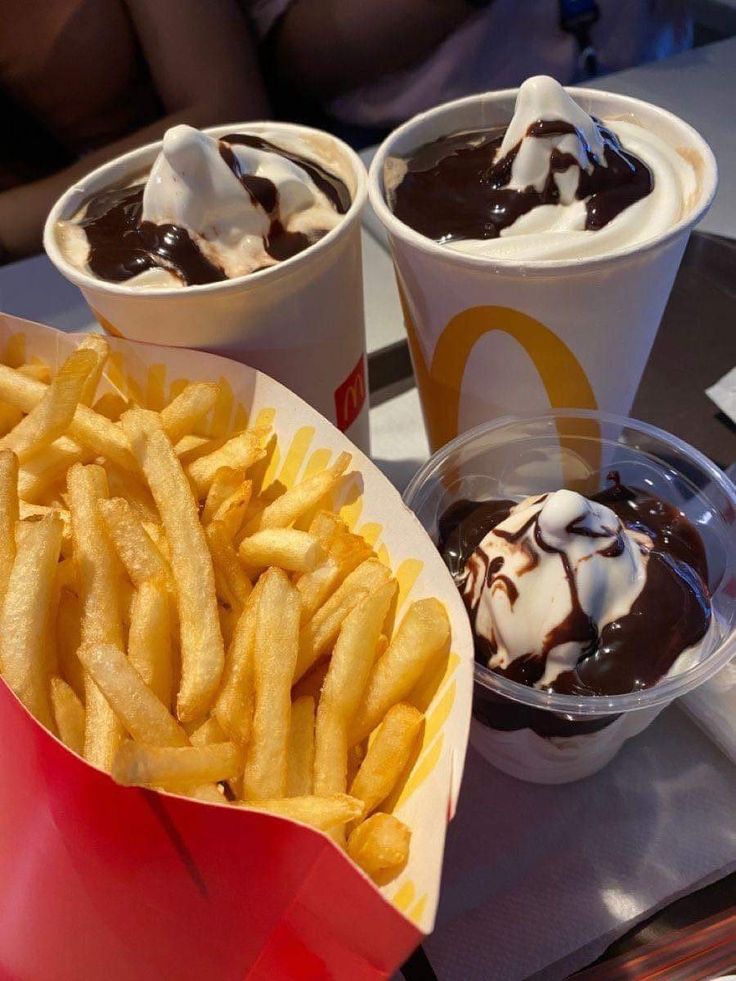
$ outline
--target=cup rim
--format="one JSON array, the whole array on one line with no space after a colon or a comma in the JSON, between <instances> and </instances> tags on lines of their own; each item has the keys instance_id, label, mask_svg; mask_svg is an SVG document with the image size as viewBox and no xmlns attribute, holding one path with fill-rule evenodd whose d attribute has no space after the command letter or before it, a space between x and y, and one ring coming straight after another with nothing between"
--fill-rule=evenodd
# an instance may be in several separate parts
<instances>
[{"instance_id":1,"label":"cup rim","mask_svg":"<svg viewBox=\"0 0 736 981\"><path fill-rule=\"evenodd\" d=\"M367 174L365 166L356 152L342 140L323 130L287 122L265 120L225 124L203 128L202 132L216 136L239 130L263 131L275 128L297 136L317 136L331 140L350 164L355 182L355 189L350 207L335 227L315 243L296 255L264 269L220 282L179 287L136 288L125 283L116 283L101 279L71 264L65 257L56 240L55 229L73 195L84 196L108 183L110 171L124 169L132 176L145 165L141 162L150 156L150 164L162 147L162 139L153 141L117 157L97 167L65 190L51 208L44 224L43 243L47 256L64 277L82 290L95 290L114 295L156 299L200 295L215 292L220 294L239 290L244 286L274 280L279 276L294 271L326 250L347 233L364 208L367 197Z\"/></svg>"},{"instance_id":2,"label":"cup rim","mask_svg":"<svg viewBox=\"0 0 736 981\"><path fill-rule=\"evenodd\" d=\"M718 186L718 169L716 159L710 146L695 128L670 111L644 100L603 90L567 85L564 90L573 97L579 96L614 101L617 111L629 111L634 115L637 109L655 113L672 126L679 127L687 133L703 162L703 180L698 199L692 210L664 233L633 245L625 246L610 253L582 258L550 259L516 259L475 255L450 249L421 234L397 218L386 203L382 180L384 164L396 142L427 119L476 103L495 103L515 98L519 87L480 93L443 103L417 115L392 131L380 145L371 163L368 174L368 195L370 203L384 227L391 235L424 253L462 266L483 271L506 272L520 272L527 275L546 274L557 270L586 269L640 255L666 245L686 233L700 221L712 204Z\"/></svg>"},{"instance_id":3,"label":"cup rim","mask_svg":"<svg viewBox=\"0 0 736 981\"><path fill-rule=\"evenodd\" d=\"M639 691L613 695L573 695L541 691L506 678L475 662L474 667L475 683L517 702L539 709L576 717L598 717L620 714L666 704L694 689L712 677L736 655L736 630L733 630L718 646L700 662L670 677L665 677L650 688ZM678 437L658 427L634 418L596 410L574 409L556 409L541 413L532 411L505 415L479 425L454 438L434 454L413 477L402 495L403 502L412 509L421 490L447 460L463 448L488 433L521 423L551 421L574 418L602 422L621 429L626 428L664 441L703 472L724 494L736 513L736 485L706 455Z\"/></svg>"}]
</instances>

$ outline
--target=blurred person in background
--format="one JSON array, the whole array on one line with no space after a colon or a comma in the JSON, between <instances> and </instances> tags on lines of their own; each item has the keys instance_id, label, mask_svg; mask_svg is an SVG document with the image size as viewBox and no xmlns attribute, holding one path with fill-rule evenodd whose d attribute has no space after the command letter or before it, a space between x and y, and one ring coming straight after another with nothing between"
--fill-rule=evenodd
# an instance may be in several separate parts
<instances>
[{"instance_id":1,"label":"blurred person in background","mask_svg":"<svg viewBox=\"0 0 736 981\"><path fill-rule=\"evenodd\" d=\"M53 202L70 184L109 159L161 136L169 126L183 121L198 127L268 117L270 113L248 20L235 0L0 0L0 113L4 134L0 152L0 263L40 250L44 219Z\"/></svg>"},{"instance_id":2,"label":"blurred person in background","mask_svg":"<svg viewBox=\"0 0 736 981\"><path fill-rule=\"evenodd\" d=\"M336 130L356 144L374 142L396 124L435 104L486 90L518 86L528 76L548 73L564 84L582 83L592 77L674 54L692 45L692 24L687 0L410 0L242 0L265 46L267 74L274 84L274 98L282 114L294 111L296 95L302 99L299 108L302 118L327 126L334 119Z\"/></svg>"}]
</instances>

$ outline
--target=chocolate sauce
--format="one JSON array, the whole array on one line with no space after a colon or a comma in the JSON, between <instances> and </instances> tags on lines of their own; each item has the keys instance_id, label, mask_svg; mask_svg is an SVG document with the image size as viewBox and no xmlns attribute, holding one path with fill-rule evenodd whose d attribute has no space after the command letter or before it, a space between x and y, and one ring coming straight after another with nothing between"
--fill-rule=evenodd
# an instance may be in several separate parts
<instances>
[{"instance_id":1,"label":"chocolate sauce","mask_svg":"<svg viewBox=\"0 0 736 981\"><path fill-rule=\"evenodd\" d=\"M158 225L141 219L144 183L126 187L107 189L96 194L89 200L85 217L77 223L85 230L90 247L88 261L89 269L99 278L114 282L123 282L151 268L162 266L176 274L188 285L206 284L227 279L223 270L205 257L186 229L172 224Z\"/></svg>"},{"instance_id":2,"label":"chocolate sauce","mask_svg":"<svg viewBox=\"0 0 736 981\"><path fill-rule=\"evenodd\" d=\"M574 156L556 148L551 151L548 176L541 191L532 186L521 189L509 188L513 164L520 147L520 142L502 157L498 157L506 128L496 128L448 136L420 147L407 161L407 171L392 195L392 208L399 219L420 233L440 242L470 239L482 240L495 238L524 214L542 205L557 205L561 199L554 175L580 165ZM604 145L605 167L599 163L575 126L563 120L539 120L529 126L526 135L532 139L577 134L588 158L588 169L581 169L576 197L586 202L586 230L597 230L605 226L625 209L651 192L654 182L652 173L643 161L624 149L613 132L596 120Z\"/></svg>"},{"instance_id":3,"label":"chocolate sauce","mask_svg":"<svg viewBox=\"0 0 736 981\"><path fill-rule=\"evenodd\" d=\"M143 182L124 187L109 188L94 195L88 200L84 218L77 222L85 231L90 246L88 261L89 269L99 278L114 282L124 282L151 268L163 267L179 278L186 285L200 285L222 281L228 278L222 268L206 257L186 228L171 224L159 225L142 220ZM279 217L278 189L270 179L244 172L231 146L239 144L252 147L284 158L296 164L326 196L338 214L344 214L351 205L350 193L344 182L317 163L258 137L246 134L231 134L219 140L220 155L253 201L271 220L264 240L264 250L273 260L282 261L301 252L326 234L327 229L316 229L308 235L302 232L291 232L285 229Z\"/></svg>"},{"instance_id":4,"label":"chocolate sauce","mask_svg":"<svg viewBox=\"0 0 736 981\"><path fill-rule=\"evenodd\" d=\"M645 585L628 613L609 623L600 630L581 606L574 572L565 553L555 549L541 536L537 512L514 533L496 527L508 517L513 503L505 500L484 502L458 501L445 511L439 522L439 549L462 589L468 562L485 560L487 587L508 589L501 556L491 559L477 547L490 531L510 542L519 541L530 559L523 572L537 565L540 551L559 554L570 592L570 614L545 637L541 650L515 659L506 668L494 667L493 671L519 683L534 686L543 677L549 652L558 645L573 641L582 647L576 667L559 674L544 690L577 695L613 695L645 689L657 684L670 670L681 653L699 642L707 631L711 617L705 550L696 529L680 512L666 502L641 490L623 486L615 473L608 476L614 485L590 498L610 508L628 531L645 533L653 541L648 556ZM614 720L615 716L582 722L514 703L480 688L476 695L476 714L492 727L506 729L530 728L542 735L570 735L596 731ZM581 515L566 526L568 534L614 539L597 554L613 559L624 551L623 529L609 529L610 535L586 527ZM475 632L477 609L467 599L476 648L476 659L487 667L497 648L494 640ZM524 536L533 528L533 545Z\"/></svg>"}]
</instances>

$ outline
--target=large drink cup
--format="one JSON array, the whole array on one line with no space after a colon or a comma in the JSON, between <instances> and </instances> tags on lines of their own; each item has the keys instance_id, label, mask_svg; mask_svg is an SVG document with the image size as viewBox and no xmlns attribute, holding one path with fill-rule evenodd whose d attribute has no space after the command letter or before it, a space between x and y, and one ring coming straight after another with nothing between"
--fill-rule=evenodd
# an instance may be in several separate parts
<instances>
[{"instance_id":1,"label":"large drink cup","mask_svg":"<svg viewBox=\"0 0 736 981\"><path fill-rule=\"evenodd\" d=\"M273 377L302 397L364 450L368 449L368 408L360 220L366 197L366 176L362 162L348 146L328 134L302 126L272 122L230 124L205 131L216 137L239 131L276 133L304 148L346 182L353 203L336 228L301 253L274 266L224 282L180 288L142 289L101 280L75 267L66 259L57 239L57 221L70 219L92 193L144 176L161 149L160 141L131 152L97 169L68 190L53 207L46 222L44 243L47 253L62 275L80 288L99 323L112 335L149 343L201 349L243 361Z\"/></svg>"},{"instance_id":2,"label":"large drink cup","mask_svg":"<svg viewBox=\"0 0 736 981\"><path fill-rule=\"evenodd\" d=\"M589 89L575 89L570 92L586 112L603 119L627 115L683 153L696 169L697 190L680 220L663 235L608 255L581 259L520 261L463 254L425 237L396 218L386 201L383 172L388 158L410 156L417 148L442 136L508 124L513 114L517 90L508 90L464 98L422 113L394 131L380 147L369 172L369 198L388 234L429 441L433 451L473 426L509 412L573 408L628 414L692 228L706 212L716 191L717 171L712 151L695 130L671 113L635 99Z\"/></svg>"}]
</instances>

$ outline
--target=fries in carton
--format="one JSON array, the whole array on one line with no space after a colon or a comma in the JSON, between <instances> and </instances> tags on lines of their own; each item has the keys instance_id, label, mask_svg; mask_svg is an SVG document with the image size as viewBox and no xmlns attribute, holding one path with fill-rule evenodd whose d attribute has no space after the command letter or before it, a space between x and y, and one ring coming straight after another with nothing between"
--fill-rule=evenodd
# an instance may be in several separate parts
<instances>
[{"instance_id":1,"label":"fries in carton","mask_svg":"<svg viewBox=\"0 0 736 981\"><path fill-rule=\"evenodd\" d=\"M23 613L24 633L0 643L5 679L0 682L0 975L31 981L178 979L388 978L434 924L446 826L456 806L468 734L472 683L472 641L462 601L436 549L386 479L339 431L281 385L253 369L212 355L113 340L98 387L95 341L90 339L61 376L56 375L83 338L0 314L1 405L9 397L0 472L4 542L0 553L4 611ZM75 617L64 605L54 633L33 606L39 596L54 610L55 589L97 598L94 615L76 612L77 639L68 627ZM420 677L414 638L438 632L449 617L450 639L440 659ZM193 585L217 598L220 625L199 614ZM256 698L246 725L238 698L244 677L254 678ZM172 615L181 633L181 679L172 673ZM198 577L171 615L167 598L193 576L187 549ZM274 657L267 639L273 635L291 652L288 668ZM94 714L92 751L116 777L88 763L90 716ZM356 546L340 551L334 535L346 524ZM246 428L267 438L267 450L240 436ZM278 740L285 751L275 772L268 753ZM27 704L65 739L65 744L29 714ZM293 670L294 686L284 703L283 680ZM357 675L365 687L361 700L349 687ZM35 646L38 656L31 671L22 657ZM111 605L103 587L120 583ZM213 565L196 566L208 547ZM39 365L17 377L6 369ZM260 748L242 760L250 739ZM178 520L162 513L168 499ZM148 789L162 784L187 794ZM194 403L209 410L195 421ZM39 669L52 684L37 686ZM258 672L271 671L262 690Z\"/></svg>"}]
</instances>

